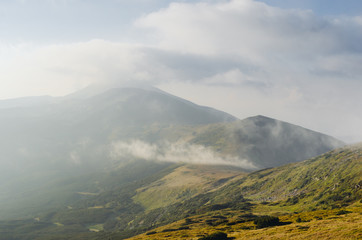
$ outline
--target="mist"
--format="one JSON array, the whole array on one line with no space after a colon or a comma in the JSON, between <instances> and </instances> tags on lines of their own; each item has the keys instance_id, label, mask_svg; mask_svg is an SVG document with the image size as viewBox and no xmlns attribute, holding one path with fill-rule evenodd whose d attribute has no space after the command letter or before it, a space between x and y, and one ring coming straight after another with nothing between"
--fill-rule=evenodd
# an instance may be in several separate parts
<instances>
[{"instance_id":1,"label":"mist","mask_svg":"<svg viewBox=\"0 0 362 240\"><path fill-rule=\"evenodd\" d=\"M352 159L345 149L336 155L325 153L349 143L362 142L362 15L361 0L339 1L324 1L242 0L109 0L105 1L91 0L2 0L0 4L0 148L0 239L91 239L121 237L151 229L171 217L187 214L186 225L192 224L193 214L199 213L229 228L236 216L229 219L215 218L203 210L214 209L221 215L223 206L258 216L260 209L298 210L298 218L303 215L296 207L310 201L319 209L334 209L336 205L325 206L329 200L353 202L352 194L360 189L358 174L359 146L353 153L356 157ZM279 192L291 191L303 193L278 202L252 206L259 193L246 197L246 191L263 191L267 184ZM343 191L337 192L321 178L331 173L330 184L343 186ZM195 227L183 225L178 229L167 229L177 231ZM354 217L350 214L333 219ZM293 179L294 169L298 176Z\"/></svg>"},{"instance_id":2,"label":"mist","mask_svg":"<svg viewBox=\"0 0 362 240\"><path fill-rule=\"evenodd\" d=\"M13 33L5 26L13 26L21 36L28 37L19 42L11 38L0 42L0 63L3 67L0 73L0 99L40 95L63 96L93 84L118 86L124 83L146 83L196 103L225 111L241 119L260 114L298 124L319 132L323 132L348 142L362 141L362 130L360 124L362 117L359 104L362 100L361 93L361 56L362 26L361 16L347 15L339 8L340 16L325 16L304 7L291 9L271 5L266 1L202 1L185 1L174 3L167 1L142 2L142 9L138 1L127 4L123 1L113 1L109 3L97 3L96 14L116 14L111 17L97 20L107 24L101 27L94 22L93 14L84 14L84 3L76 1L64 1L59 5L54 2L35 8L31 5L50 1L13 1L9 10L14 12L4 17L4 32ZM59 16L67 16L77 19L82 12L91 24L84 22L71 25L74 34L65 40L54 40L53 36L61 37L57 27L49 29L52 25L64 28ZM48 35L53 41L44 43L29 31L29 25L16 25L13 16L24 17L23 22L34 21L50 31L44 31L33 25L35 34ZM142 10L126 20L122 18L130 14L126 9L131 5ZM127 30L109 23L115 20L126 21ZM43 20L44 12L54 12L60 14ZM93 30L100 30L99 35L93 35ZM86 38L77 38L86 32ZM19 15L19 6L23 14ZM38 10L41 14L34 16ZM108 34L101 33L107 29Z\"/></svg>"},{"instance_id":3,"label":"mist","mask_svg":"<svg viewBox=\"0 0 362 240\"><path fill-rule=\"evenodd\" d=\"M129 157L133 158L137 158L145 160L156 161L179 163L199 164L214 165L225 165L236 166L244 169L251 170L256 169L256 166L248 160L232 156L221 156L211 149L201 145L184 143L176 143L164 142L160 144L153 144L138 140L132 140L127 142L121 141L113 142L111 145L110 156L114 159Z\"/></svg>"}]
</instances>

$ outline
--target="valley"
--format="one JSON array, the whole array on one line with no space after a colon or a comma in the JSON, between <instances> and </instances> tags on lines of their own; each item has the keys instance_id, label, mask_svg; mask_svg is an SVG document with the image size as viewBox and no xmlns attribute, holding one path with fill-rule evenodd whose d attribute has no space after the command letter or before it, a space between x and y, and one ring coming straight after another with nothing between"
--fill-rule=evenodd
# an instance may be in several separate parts
<instances>
[{"instance_id":1,"label":"valley","mask_svg":"<svg viewBox=\"0 0 362 240\"><path fill-rule=\"evenodd\" d=\"M255 116L240 120L226 113L198 105L155 89L122 88L110 90L100 94L78 98L73 95L59 99L33 100L32 105L22 105L22 100L0 104L0 129L12 138L0 138L2 144L0 196L0 239L38 239L124 239L132 237L139 239L186 238L197 239L218 230L238 239L258 237L263 233L255 227L254 221L260 216L266 215L279 218L285 225L268 228L268 234L273 237L275 227L286 233L295 231L305 233L305 229L314 229L317 220L327 229L337 224L346 224L346 232L341 231L336 236L354 236L355 226L360 222L361 178L361 145L345 146L343 142L327 135L288 123L263 116ZM309 220L301 223L292 220L298 218ZM339 211L345 211L349 214L335 215ZM319 213L325 216L318 220Z\"/></svg>"}]
</instances>

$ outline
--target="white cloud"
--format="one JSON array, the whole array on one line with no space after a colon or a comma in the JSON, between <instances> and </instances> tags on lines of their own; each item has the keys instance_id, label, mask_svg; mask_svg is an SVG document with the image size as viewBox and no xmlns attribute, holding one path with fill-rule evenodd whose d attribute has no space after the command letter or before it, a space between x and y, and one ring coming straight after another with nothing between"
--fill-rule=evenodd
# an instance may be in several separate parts
<instances>
[{"instance_id":1,"label":"white cloud","mask_svg":"<svg viewBox=\"0 0 362 240\"><path fill-rule=\"evenodd\" d=\"M362 137L358 132L362 132L361 127L356 124L352 126L347 123L347 119L362 119L362 113L358 106L362 99L360 92L362 88L362 69L360 65L362 58L362 28L360 22L360 17L331 19L318 16L310 11L282 9L271 7L263 3L247 0L235 0L215 4L209 3L187 4L179 3L170 5L170 7L148 15L137 21L137 26L153 30L152 39L158 39L158 47L186 54L199 55L232 60L229 69L224 69L210 76L204 76L202 84L194 82L173 84L162 84L164 89L207 105L211 103L240 117L245 117L255 112L286 120L340 137L349 131L351 138L346 140L356 141ZM203 94L196 93L192 96L192 92L202 92ZM234 101L226 103L231 97ZM219 86L231 86L226 89Z\"/></svg>"},{"instance_id":2,"label":"white cloud","mask_svg":"<svg viewBox=\"0 0 362 240\"><path fill-rule=\"evenodd\" d=\"M298 73L307 74L309 69L318 67L315 63L335 58L340 58L355 65L357 59L349 59L357 53L362 56L362 46L358 43L362 42L362 30L358 18L350 19L327 19L314 15L312 11L292 10L284 10L269 6L263 3L250 0L234 0L216 4L200 3L196 4L174 3L170 7L148 15L138 20L136 26L153 30L151 39L158 39L157 43L160 48L192 54L227 56L236 60L241 58L251 66L262 70L267 74L263 77L278 78L274 75ZM332 70L341 73L342 69L335 64ZM350 72L354 77L359 76L359 71L354 71ZM306 75L300 78L306 79Z\"/></svg>"},{"instance_id":3,"label":"white cloud","mask_svg":"<svg viewBox=\"0 0 362 240\"><path fill-rule=\"evenodd\" d=\"M256 54L271 53L289 54L290 49L294 56L298 51L300 55L307 51L316 50L320 52L330 52L344 39L337 35L345 28L344 21L333 21L315 16L311 11L293 10L284 10L266 5L266 4L249 0L234 0L216 4L200 3L196 4L174 3L170 7L148 15L138 20L135 25L146 28L152 28L155 32L152 36L159 39L159 45L165 48L201 54L238 54L252 57Z\"/></svg>"},{"instance_id":4,"label":"white cloud","mask_svg":"<svg viewBox=\"0 0 362 240\"><path fill-rule=\"evenodd\" d=\"M41 95L45 94L62 95L81 88L91 83L136 81L156 85L177 95L204 105L209 105L228 112L241 118L259 114L266 115L295 123L339 137L347 135L354 140L362 139L362 130L356 119L362 120L362 113L359 106L362 101L362 69L359 65L362 61L362 30L361 17L344 17L332 19L318 16L311 11L282 9L251 0L234 0L193 3L173 3L168 7L144 16L136 21L133 31L142 38L142 45L95 40L70 44L41 46L25 44L21 46L6 46L0 44L0 62L2 68L0 72L0 98L25 95Z\"/></svg>"},{"instance_id":5,"label":"white cloud","mask_svg":"<svg viewBox=\"0 0 362 240\"><path fill-rule=\"evenodd\" d=\"M144 54L138 46L127 44L110 42L102 40L91 40L93 41L62 45L36 46L29 46L25 47L19 46L2 46L3 52L7 53L7 57L0 58L0 62L3 69L0 73L0 79L2 79L0 91L0 97L2 98L26 95L42 95L46 94L57 95L63 95L69 93L93 83L107 82L108 83L116 82L143 81L151 81L160 74L167 74L158 68L152 63L146 64L144 61Z\"/></svg>"},{"instance_id":6,"label":"white cloud","mask_svg":"<svg viewBox=\"0 0 362 240\"><path fill-rule=\"evenodd\" d=\"M156 161L182 163L201 164L224 165L230 165L248 169L257 169L252 163L247 160L232 156L221 157L209 148L199 145L194 145L183 143L172 143L166 142L162 144L152 144L137 140L132 140L134 141L126 142L119 141L111 144L111 149L110 154L113 159L117 159L125 157L134 157L139 159Z\"/></svg>"}]
</instances>

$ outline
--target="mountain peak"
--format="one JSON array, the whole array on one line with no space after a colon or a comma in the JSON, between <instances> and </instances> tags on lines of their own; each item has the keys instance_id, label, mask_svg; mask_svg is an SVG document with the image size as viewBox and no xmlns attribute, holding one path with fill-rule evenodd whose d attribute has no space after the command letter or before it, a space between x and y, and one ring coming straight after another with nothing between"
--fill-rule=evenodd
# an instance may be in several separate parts
<instances>
[{"instance_id":1,"label":"mountain peak","mask_svg":"<svg viewBox=\"0 0 362 240\"><path fill-rule=\"evenodd\" d=\"M164 92L156 88L149 88L128 87L124 88L115 88L94 96L86 100L94 108L102 109L108 112L110 116L117 118L122 123L131 119L132 124L150 124L154 123L169 124L182 124L193 125L235 121L237 119L229 114L212 108L201 106L186 100Z\"/></svg>"},{"instance_id":2,"label":"mountain peak","mask_svg":"<svg viewBox=\"0 0 362 240\"><path fill-rule=\"evenodd\" d=\"M249 117L241 121L247 122L251 122L258 126L263 126L269 123L275 123L279 121L280 120L278 120L268 117L261 115L257 115L255 116Z\"/></svg>"}]
</instances>

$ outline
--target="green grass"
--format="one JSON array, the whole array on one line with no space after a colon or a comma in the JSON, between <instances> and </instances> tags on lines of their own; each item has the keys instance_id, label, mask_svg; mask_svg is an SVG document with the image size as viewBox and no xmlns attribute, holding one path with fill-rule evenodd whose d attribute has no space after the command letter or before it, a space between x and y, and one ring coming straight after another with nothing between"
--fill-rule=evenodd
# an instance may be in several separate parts
<instances>
[{"instance_id":1,"label":"green grass","mask_svg":"<svg viewBox=\"0 0 362 240\"><path fill-rule=\"evenodd\" d=\"M206 214L190 217L187 221L183 220L152 230L152 235L142 234L129 239L131 240L154 239L197 239L221 231L225 233L230 237L237 239L314 239L360 239L362 235L360 227L362 223L362 209L360 204L358 206L347 208L348 214L338 215L340 209L330 210L323 210L293 214L279 216L280 221L279 225L258 229L253 220L256 216L253 217L242 212L234 211L223 211L215 212L214 215ZM164 231L168 229L173 229L176 231ZM183 230L184 225L189 228ZM219 220L221 216L223 221Z\"/></svg>"},{"instance_id":2,"label":"green grass","mask_svg":"<svg viewBox=\"0 0 362 240\"><path fill-rule=\"evenodd\" d=\"M260 215L272 215L279 216L290 215L289 219L299 217L304 221L325 219L328 226L333 225L333 219L326 219L325 215L332 215L336 219L340 218L335 213L349 206L353 206L361 200L362 166L362 147L358 145L333 151L319 157L302 162L271 169L266 169L252 173L228 184L215 191L202 194L181 203L168 206L167 212L157 208L146 215L142 218L160 225L177 220L183 217L206 213L214 214L218 211L222 212L239 209L244 213ZM356 221L360 222L359 214L355 214ZM251 226L246 225L242 228L247 228ZM319 211L325 211L321 215ZM302 215L294 215L299 212ZM362 206L358 205L357 210Z\"/></svg>"},{"instance_id":3,"label":"green grass","mask_svg":"<svg viewBox=\"0 0 362 240\"><path fill-rule=\"evenodd\" d=\"M191 198L199 194L202 194L212 190L215 190L225 185L237 176L238 177L245 175L244 173L239 170L234 170L229 168L197 165L185 165L176 169L171 173L156 181L137 189L137 193L133 198L134 202L141 204L147 211L168 206Z\"/></svg>"},{"instance_id":4,"label":"green grass","mask_svg":"<svg viewBox=\"0 0 362 240\"><path fill-rule=\"evenodd\" d=\"M142 233L156 231L156 233L149 235L141 235L135 239L164 239L168 236L174 239L197 239L217 231L227 232L228 236L238 239L258 239L272 236L276 239L298 238L303 239L313 239L314 234L320 238L351 239L359 237L357 225L361 224L362 146L353 146L333 151L313 159L272 169L266 169L248 174L227 168L198 166L194 165L146 165L150 168L144 169L145 162L108 172L103 176L95 175L85 179L95 186L79 189L75 188L74 193L81 199L44 214L40 214L37 219L0 222L1 239L117 239L121 239ZM257 230L253 222L256 216L264 215L278 216L283 225ZM73 187L80 185L78 181ZM137 173L137 177L130 174Z\"/></svg>"},{"instance_id":5,"label":"green grass","mask_svg":"<svg viewBox=\"0 0 362 240\"><path fill-rule=\"evenodd\" d=\"M99 232L104 230L103 224L95 224L97 225L93 225L88 227L89 231L95 232Z\"/></svg>"}]
</instances>

